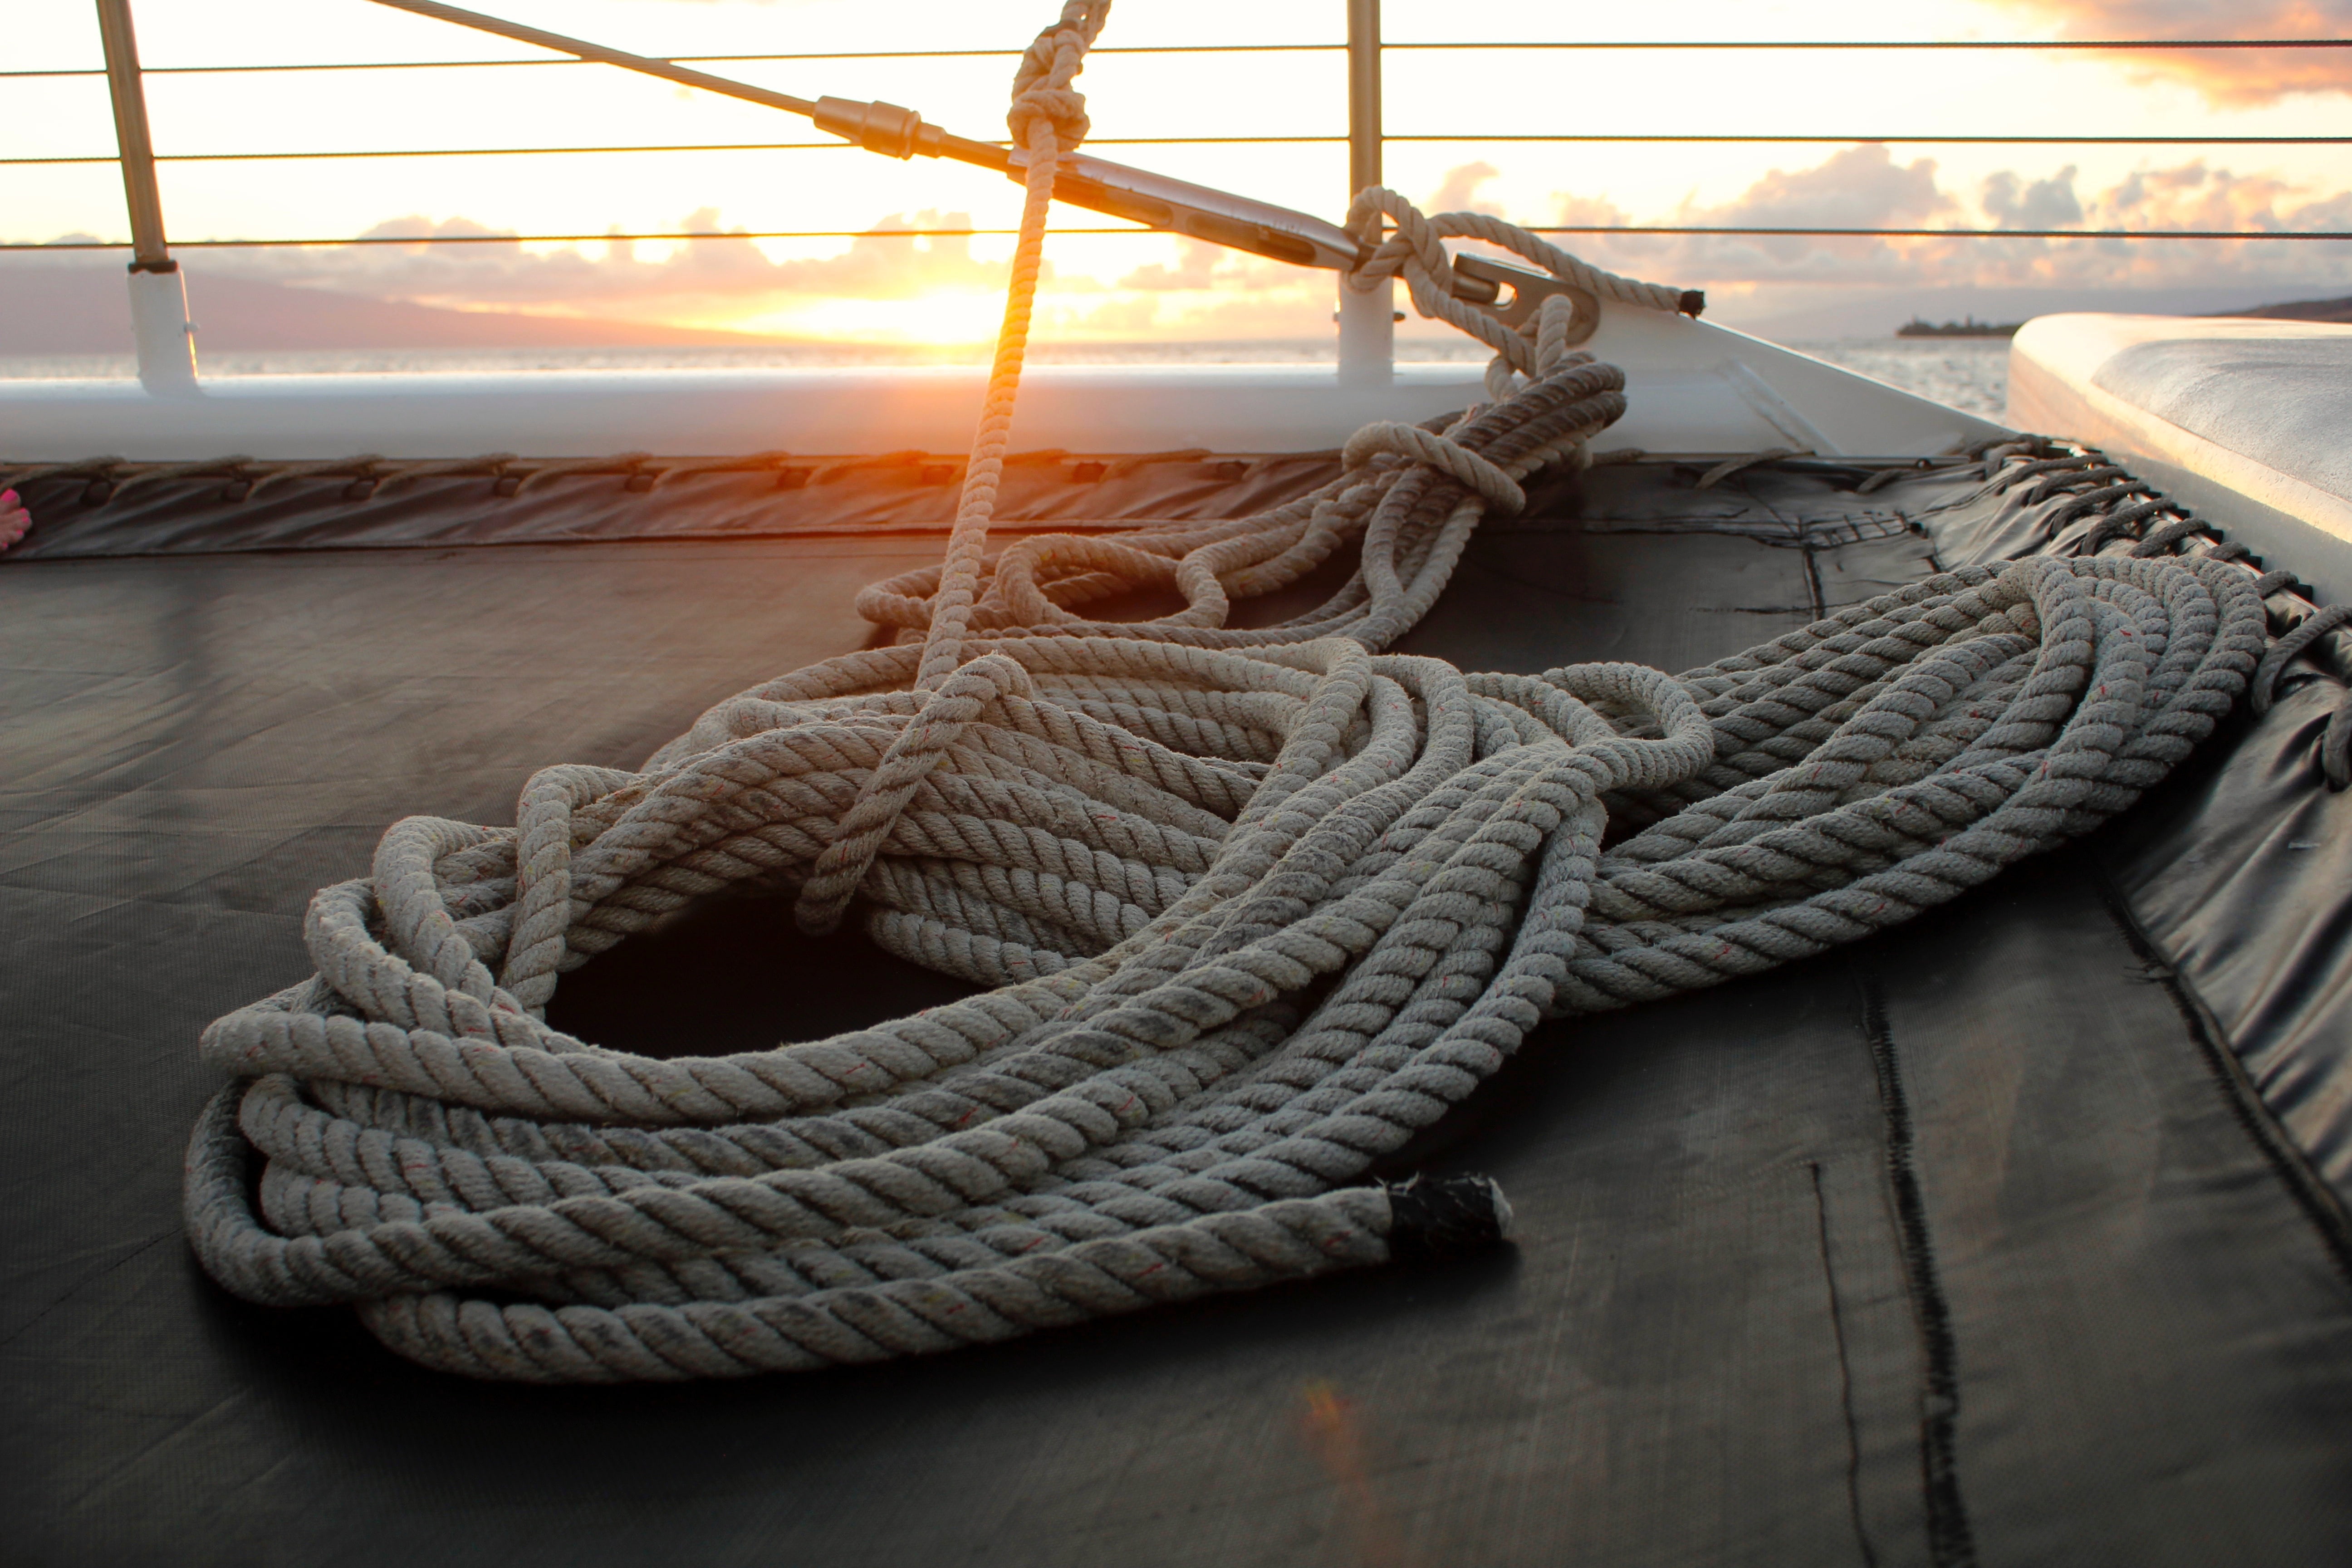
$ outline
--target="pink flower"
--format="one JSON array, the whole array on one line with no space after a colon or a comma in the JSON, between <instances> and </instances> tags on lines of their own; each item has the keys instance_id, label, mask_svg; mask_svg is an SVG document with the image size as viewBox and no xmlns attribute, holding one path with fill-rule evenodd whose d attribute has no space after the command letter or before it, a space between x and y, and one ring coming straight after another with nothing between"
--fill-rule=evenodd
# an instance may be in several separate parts
<instances>
[{"instance_id":1,"label":"pink flower","mask_svg":"<svg viewBox=\"0 0 2352 1568\"><path fill-rule=\"evenodd\" d=\"M22 538L31 526L31 516L16 490L11 489L0 491L0 551L4 551Z\"/></svg>"}]
</instances>

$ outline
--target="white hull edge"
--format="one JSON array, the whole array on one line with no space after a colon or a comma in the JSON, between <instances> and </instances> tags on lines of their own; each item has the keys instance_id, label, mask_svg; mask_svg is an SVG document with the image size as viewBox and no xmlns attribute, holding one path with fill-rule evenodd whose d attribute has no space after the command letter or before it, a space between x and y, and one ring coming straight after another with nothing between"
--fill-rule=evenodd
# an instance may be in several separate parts
<instances>
[{"instance_id":1,"label":"white hull edge","mask_svg":"<svg viewBox=\"0 0 2352 1568\"><path fill-rule=\"evenodd\" d=\"M396 458L447 458L498 451L550 458L631 451L716 457L779 449L808 454L961 451L970 442L986 373L977 367L248 376L201 382L193 391L152 393L134 381L0 381L0 457L25 461L69 460L100 454L146 461L197 460L233 453L270 459L336 458L363 452ZM1598 444L1665 454L1727 454L1787 447L1831 456L1936 456L2000 434L2002 427L1799 353L1712 324L1628 308L1610 310L1586 349L1627 371L1630 411ZM1244 453L1330 449L1372 420L1420 421L1484 400L1477 366L1401 366L1391 384L1342 383L1332 368L1314 366L1037 366L1025 374L1014 442L1017 449L1116 453L1198 448Z\"/></svg>"},{"instance_id":2,"label":"white hull edge","mask_svg":"<svg viewBox=\"0 0 2352 1568\"><path fill-rule=\"evenodd\" d=\"M2073 438L2103 450L2277 564L2290 565L2329 604L2352 595L2352 474L2340 432L2352 421L2352 327L2288 321L2063 313L2035 319L2020 331L2011 346L2008 416L2016 427Z\"/></svg>"}]
</instances>

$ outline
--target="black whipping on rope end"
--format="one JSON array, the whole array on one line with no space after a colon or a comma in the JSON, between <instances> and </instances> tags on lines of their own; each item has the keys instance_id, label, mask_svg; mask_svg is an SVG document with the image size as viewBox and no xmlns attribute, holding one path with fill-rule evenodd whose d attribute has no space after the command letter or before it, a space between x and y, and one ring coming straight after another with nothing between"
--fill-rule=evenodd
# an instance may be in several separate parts
<instances>
[{"instance_id":1,"label":"black whipping on rope end","mask_svg":"<svg viewBox=\"0 0 2352 1568\"><path fill-rule=\"evenodd\" d=\"M1706 302L1704 291L1697 289L1688 289L1682 292L1677 308L1679 312L1695 319L1698 318L1704 310Z\"/></svg>"},{"instance_id":2,"label":"black whipping on rope end","mask_svg":"<svg viewBox=\"0 0 2352 1568\"><path fill-rule=\"evenodd\" d=\"M1392 1258L1408 1264L1450 1260L1488 1250L1511 1236L1514 1212L1497 1183L1484 1175L1475 1173L1432 1179L1417 1176L1402 1184L1383 1185L1391 1205L1391 1226L1386 1237Z\"/></svg>"}]
</instances>

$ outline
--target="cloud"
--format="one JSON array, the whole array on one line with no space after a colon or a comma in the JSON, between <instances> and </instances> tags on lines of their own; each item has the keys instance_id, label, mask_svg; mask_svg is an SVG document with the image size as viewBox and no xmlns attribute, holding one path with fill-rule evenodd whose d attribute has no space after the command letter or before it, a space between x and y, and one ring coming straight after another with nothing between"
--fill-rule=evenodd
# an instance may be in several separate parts
<instances>
[{"instance_id":1,"label":"cloud","mask_svg":"<svg viewBox=\"0 0 2352 1568\"><path fill-rule=\"evenodd\" d=\"M2032 230L2075 226L2090 229L2279 232L2352 229L2352 193L2322 195L2269 174L2241 174L2200 161L2135 172L2106 188L2084 193L2072 164L2041 179L1999 171L1964 196L1943 187L1931 160L1897 165L1882 148L1866 146L1838 153L1813 168L1770 173L1734 201L1712 206L1685 205L1671 221L1699 227L1802 226ZM1769 236L1597 237L1569 242L1601 264L1678 285L1707 287L1773 283L2000 287L2146 288L2304 282L2342 268L2348 246L2334 242L2039 238L2021 235L1990 238ZM1621 221L1594 216L1591 204L1562 199L1563 224Z\"/></svg>"},{"instance_id":2,"label":"cloud","mask_svg":"<svg viewBox=\"0 0 2352 1568\"><path fill-rule=\"evenodd\" d=\"M2117 39L2343 37L2352 34L2352 0L1998 0L2001 5L2038 21L2055 21L2061 37ZM2295 93L2352 91L2352 49L2147 50L2117 53L2139 80L2181 80L2216 102L2236 105L2260 104Z\"/></svg>"},{"instance_id":3,"label":"cloud","mask_svg":"<svg viewBox=\"0 0 2352 1568\"><path fill-rule=\"evenodd\" d=\"M969 214L929 210L886 216L835 256L772 260L751 240L723 229L718 209L705 207L679 220L678 231L713 237L677 246L656 259L644 259L636 245L615 242L601 256L579 247L541 250L491 244L370 245L211 254L205 269L294 284L457 308L512 308L687 321L740 316L811 298L903 301L945 289L995 290L1004 281L1005 263L972 257L968 237L896 237L880 231L971 226ZM437 220L413 214L385 221L367 231L367 239L487 238L513 234L463 216Z\"/></svg>"},{"instance_id":4,"label":"cloud","mask_svg":"<svg viewBox=\"0 0 2352 1568\"><path fill-rule=\"evenodd\" d=\"M1837 152L1816 166L1793 172L1773 169L1732 203L1714 210L1714 221L1756 226L1916 226L1953 205L1937 184L1935 160L1923 158L1906 164L1896 163L1882 143L1868 143Z\"/></svg>"},{"instance_id":5,"label":"cloud","mask_svg":"<svg viewBox=\"0 0 2352 1568\"><path fill-rule=\"evenodd\" d=\"M1984 180L1980 199L1982 207L1996 226L2008 229L2045 229L2078 225L2085 215L2073 187L2078 170L2072 163L2050 178L2028 183L2012 171L2000 171Z\"/></svg>"},{"instance_id":6,"label":"cloud","mask_svg":"<svg viewBox=\"0 0 2352 1568\"><path fill-rule=\"evenodd\" d=\"M1569 236L1561 243L1602 266L1680 287L1709 288L1726 301L1787 285L1840 289L2035 288L2081 290L2218 289L2280 299L2302 290L2338 292L2352 245L2317 242L2036 238L2025 231L2056 228L2243 231L2352 230L2352 192L2330 193L2201 161L2140 169L2111 183L2087 186L2075 165L1954 182L1932 159L1897 160L1881 144L1843 148L1809 165L1772 168L1731 199L1635 214L1601 196L1556 195L1552 220L1563 226L1957 228L1995 230L1992 237L1825 236ZM929 210L887 216L831 254L772 259L713 208L681 217L678 228L709 237L666 247L618 242L541 249L496 243L426 245L428 239L510 236L468 217L396 216L369 231L383 245L200 253L199 270L461 309L518 310L845 339L979 337L992 329L1006 264L973 256L967 237L896 238L876 231L967 226L964 214ZM1073 243L1038 302L1042 335L1099 340L1300 339L1328 332L1334 279L1187 238L1158 240L1163 260L1120 270L1131 253ZM1479 162L1448 170L1424 210L1475 205L1497 169ZM100 264L83 254L10 257L11 266Z\"/></svg>"},{"instance_id":7,"label":"cloud","mask_svg":"<svg viewBox=\"0 0 2352 1568\"><path fill-rule=\"evenodd\" d=\"M1557 195L1560 226L1612 226L1641 221L1674 227L1918 227L1961 218L1958 204L1940 185L1932 158L1897 163L1882 144L1871 143L1835 152L1818 164L1791 171L1774 168L1728 204L1704 205L1690 202L1655 219L1635 220L1612 204L1565 195ZM1909 279L1904 252L1886 240L1857 237L1772 235L1728 237L1570 237L1564 243L1621 270L1642 270L1662 280L1695 286L1736 281L1887 282Z\"/></svg>"},{"instance_id":8,"label":"cloud","mask_svg":"<svg viewBox=\"0 0 2352 1568\"><path fill-rule=\"evenodd\" d=\"M965 238L907 239L862 235L835 256L771 261L750 239L720 235L720 214L703 208L679 226L715 235L647 262L620 245L602 258L579 249L536 253L496 246L388 247L255 256L239 266L271 266L279 279L435 303L565 310L715 325L789 312L794 301L866 300L885 321L891 304L948 290L992 291L1003 286L1003 263L973 258ZM2074 164L2045 174L2005 170L1965 185L1948 184L1934 159L1897 160L1881 144L1858 144L1803 166L1772 168L1731 200L1636 216L1603 198L1556 195L1554 221L1565 226L1650 223L1686 226L2231 230L2352 229L2352 194L2324 195L2268 174L2243 174L2201 161L2137 171L2109 185L2088 190ZM2342 266L2352 247L2314 242L2045 239L2018 235L1988 239L1814 236L1570 237L1562 243L1603 265L1679 286L1731 289L1753 285L2140 288L2298 285ZM1176 339L1291 336L1319 330L1328 310L1331 279L1196 240L1177 238L1172 258L1097 279L1079 273L1050 280L1041 302L1041 327L1076 336ZM1448 170L1423 210L1461 210L1499 171L1475 162ZM470 220L408 218L378 226L386 236L491 232ZM881 218L874 229L964 226L964 214L925 211Z\"/></svg>"}]
</instances>

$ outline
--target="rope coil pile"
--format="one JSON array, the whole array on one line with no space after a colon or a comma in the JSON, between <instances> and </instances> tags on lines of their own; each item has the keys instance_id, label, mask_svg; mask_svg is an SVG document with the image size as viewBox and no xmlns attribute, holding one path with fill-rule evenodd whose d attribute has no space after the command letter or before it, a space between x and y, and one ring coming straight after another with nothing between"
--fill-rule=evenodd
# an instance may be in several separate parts
<instances>
[{"instance_id":1,"label":"rope coil pile","mask_svg":"<svg viewBox=\"0 0 2352 1568\"><path fill-rule=\"evenodd\" d=\"M1426 612L1482 515L1517 509L1538 470L1587 461L1588 441L1622 411L1622 377L1534 331L1498 377L1507 395L1444 428L1379 425L1351 442L1342 479L1292 505L1239 521L985 548L1055 157L1084 128L1072 79L1107 7L1076 2L1024 58L1013 121L1035 156L1004 342L945 563L867 590L859 608L906 640L793 672L719 703L637 771L563 764L531 777L511 829L413 816L384 835L370 877L322 890L304 923L314 978L215 1022L200 1049L235 1080L207 1106L188 1151L186 1224L204 1266L237 1295L283 1306L351 1301L386 1344L427 1364L484 1377L577 1382L737 1375L938 1351L1130 1309L1491 1241L1510 1220L1490 1183L1402 1189L1355 1184L1497 1068L1542 1018L1620 1006L1759 972L1904 921L2126 807L2210 731L2255 669L2264 618L2251 574L2221 562L2103 555L1950 572L1683 677L1622 663L1503 676L1380 651ZM761 1052L653 1058L598 1048L544 1021L561 975L697 900L731 887L790 895L805 930L831 931L861 899L886 949L995 989L870 1028ZM1331 601L1277 627L1227 627L1230 603L1295 581L1351 543L1361 562ZM1088 621L1083 608L1139 586L1175 590L1186 608L1148 623Z\"/></svg>"}]
</instances>

